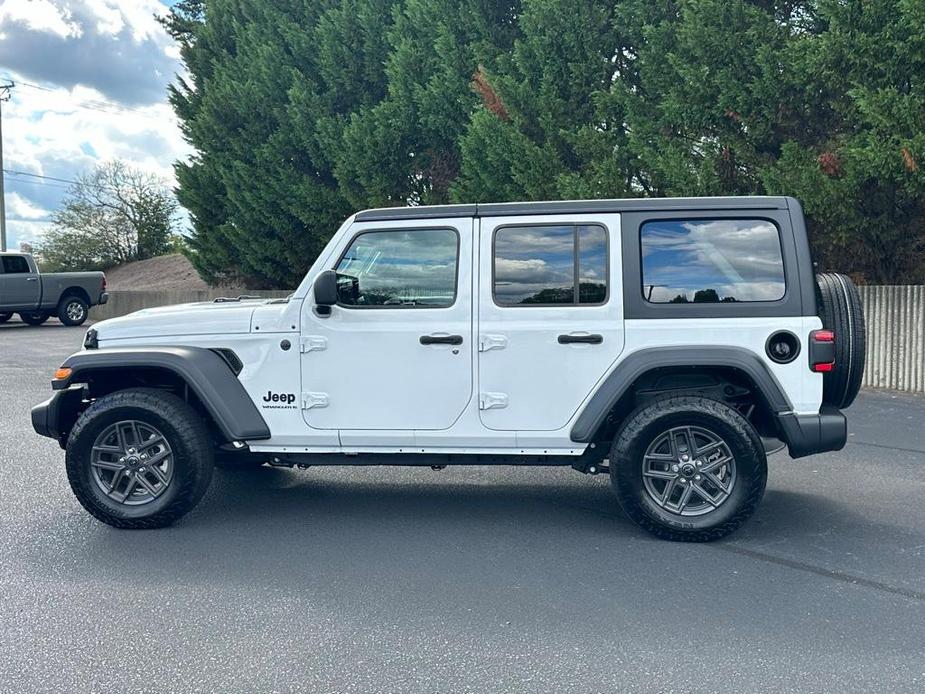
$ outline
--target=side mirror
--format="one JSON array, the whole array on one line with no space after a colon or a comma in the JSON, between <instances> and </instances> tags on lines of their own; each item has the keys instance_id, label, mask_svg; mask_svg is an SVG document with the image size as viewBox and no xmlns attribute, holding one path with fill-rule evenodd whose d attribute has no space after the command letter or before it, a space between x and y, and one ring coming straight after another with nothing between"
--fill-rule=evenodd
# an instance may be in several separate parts
<instances>
[{"instance_id":1,"label":"side mirror","mask_svg":"<svg viewBox=\"0 0 925 694\"><path fill-rule=\"evenodd\" d=\"M330 312L330 307L338 304L338 298L337 273L332 270L325 270L316 279L313 286L315 304L320 307L326 307Z\"/></svg>"}]
</instances>

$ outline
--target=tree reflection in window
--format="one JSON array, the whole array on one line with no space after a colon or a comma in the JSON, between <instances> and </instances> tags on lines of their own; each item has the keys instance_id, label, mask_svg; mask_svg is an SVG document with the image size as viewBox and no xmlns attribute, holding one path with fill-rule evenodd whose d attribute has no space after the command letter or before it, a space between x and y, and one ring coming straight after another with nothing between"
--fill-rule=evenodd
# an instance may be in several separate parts
<instances>
[{"instance_id":1,"label":"tree reflection in window","mask_svg":"<svg viewBox=\"0 0 925 694\"><path fill-rule=\"evenodd\" d=\"M786 290L780 241L777 228L771 221L756 219L716 219L694 220L673 219L645 222L641 228L643 295L651 303L718 303L772 301L782 299Z\"/></svg>"},{"instance_id":2,"label":"tree reflection in window","mask_svg":"<svg viewBox=\"0 0 925 694\"><path fill-rule=\"evenodd\" d=\"M504 227L496 232L494 243L494 293L496 302L501 305L561 305L602 304L607 298L607 267L608 263L606 230L598 225L552 225Z\"/></svg>"},{"instance_id":3,"label":"tree reflection in window","mask_svg":"<svg viewBox=\"0 0 925 694\"><path fill-rule=\"evenodd\" d=\"M366 232L357 236L337 266L339 300L341 304L358 306L409 307L449 307L455 302L458 246L458 235L453 229L421 229L417 230L395 230Z\"/></svg>"}]
</instances>

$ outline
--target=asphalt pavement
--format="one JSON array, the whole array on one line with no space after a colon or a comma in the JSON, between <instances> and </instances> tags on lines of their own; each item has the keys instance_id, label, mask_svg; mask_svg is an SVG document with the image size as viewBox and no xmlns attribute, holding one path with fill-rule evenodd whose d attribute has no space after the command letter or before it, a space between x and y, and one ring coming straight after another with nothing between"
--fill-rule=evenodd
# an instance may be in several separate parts
<instances>
[{"instance_id":1,"label":"asphalt pavement","mask_svg":"<svg viewBox=\"0 0 925 694\"><path fill-rule=\"evenodd\" d=\"M782 452L771 457L768 490L756 517L728 540L707 545L666 543L647 536L622 514L604 476L582 476L570 469L493 467L419 468L314 468L297 471L264 468L234 473L218 471L203 502L173 528L151 531L120 531L101 524L85 512L70 493L58 445L33 433L28 408L49 396L50 375L65 356L78 349L84 331L52 323L35 328L12 322L0 326L0 691L173 692L185 691L444 692L793 691L925 691L925 397L865 391L849 413L850 441L844 451L793 461Z\"/></svg>"}]
</instances>

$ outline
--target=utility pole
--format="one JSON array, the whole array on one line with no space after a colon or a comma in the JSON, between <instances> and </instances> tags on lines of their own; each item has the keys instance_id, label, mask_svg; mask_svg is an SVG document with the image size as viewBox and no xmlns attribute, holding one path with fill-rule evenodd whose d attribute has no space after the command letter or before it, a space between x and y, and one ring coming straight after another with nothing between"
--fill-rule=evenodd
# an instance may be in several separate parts
<instances>
[{"instance_id":1,"label":"utility pole","mask_svg":"<svg viewBox=\"0 0 925 694\"><path fill-rule=\"evenodd\" d=\"M11 89L15 86L11 80L0 84L0 252L7 250L6 218L5 207L5 196L3 178L3 149L2 126L2 103L9 100Z\"/></svg>"}]
</instances>

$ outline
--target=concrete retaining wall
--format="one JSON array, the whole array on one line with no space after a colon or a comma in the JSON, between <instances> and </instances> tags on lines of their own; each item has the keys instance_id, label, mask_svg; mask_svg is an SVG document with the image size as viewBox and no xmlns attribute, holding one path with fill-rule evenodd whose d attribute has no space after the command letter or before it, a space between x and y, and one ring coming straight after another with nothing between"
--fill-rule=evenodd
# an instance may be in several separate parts
<instances>
[{"instance_id":1,"label":"concrete retaining wall","mask_svg":"<svg viewBox=\"0 0 925 694\"><path fill-rule=\"evenodd\" d=\"M865 286L859 288L865 311L868 334L867 360L863 384L867 387L887 388L911 392L925 393L925 286ZM211 290L112 291L108 304L91 309L91 319L98 320L124 315L143 308L200 301L209 301L220 296L234 296L244 293L266 297L284 297L292 292L280 291Z\"/></svg>"},{"instance_id":2,"label":"concrete retaining wall","mask_svg":"<svg viewBox=\"0 0 925 694\"><path fill-rule=\"evenodd\" d=\"M111 291L109 300L106 305L91 307L90 320L102 320L125 315L146 308L194 302L209 301L219 297L231 297L243 294L274 298L289 296L292 291L265 291L208 289L204 290L115 291Z\"/></svg>"}]
</instances>

